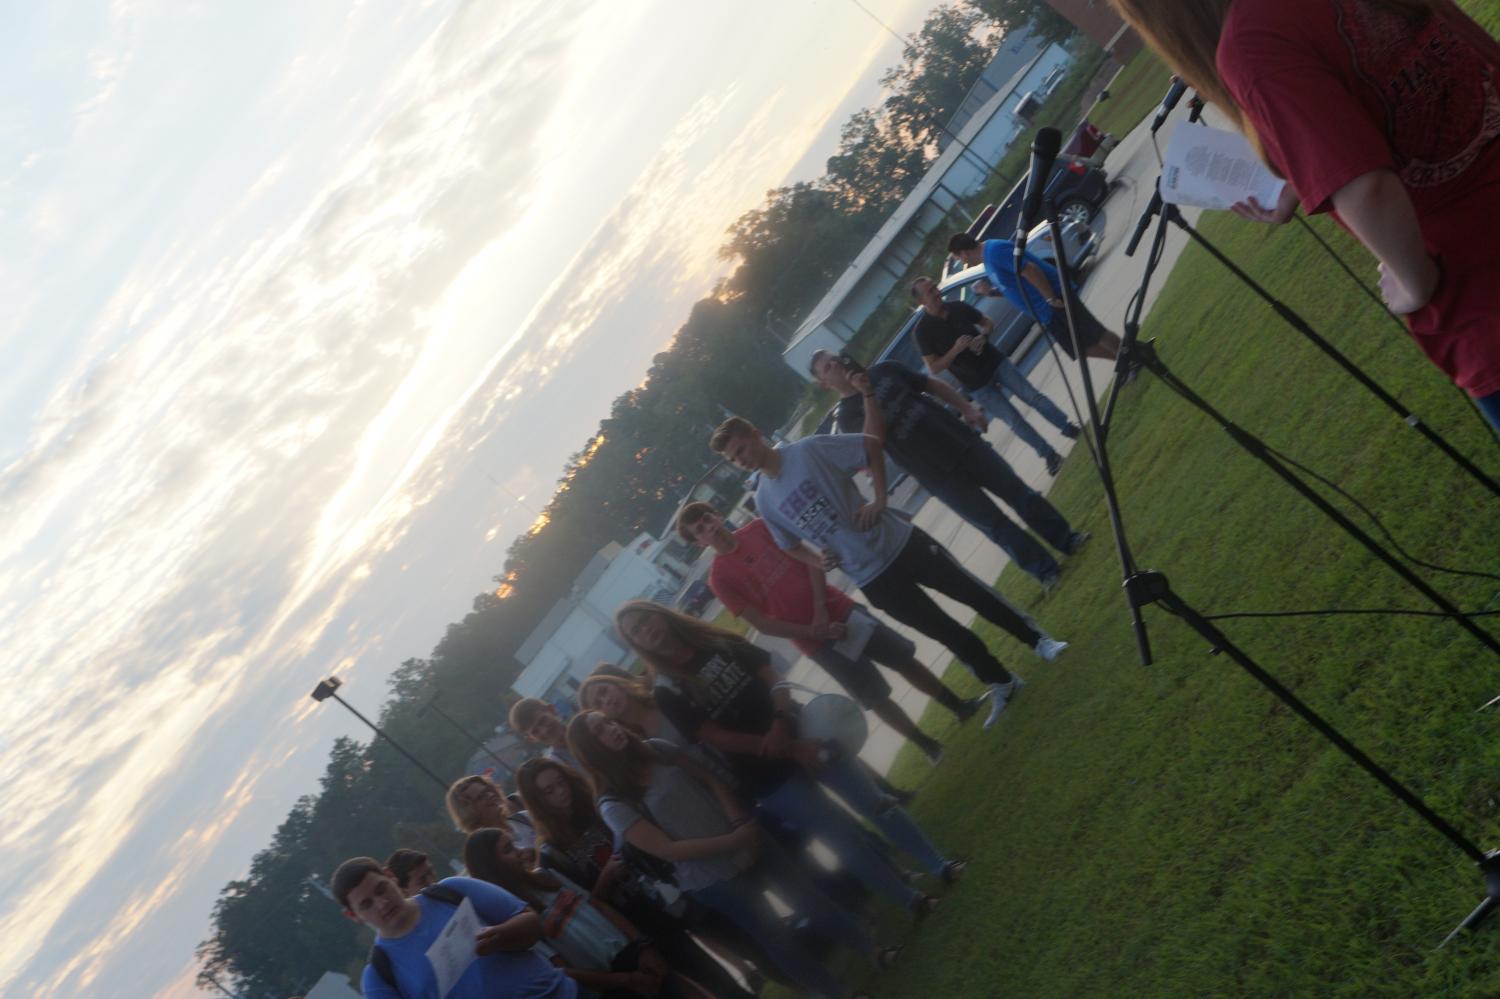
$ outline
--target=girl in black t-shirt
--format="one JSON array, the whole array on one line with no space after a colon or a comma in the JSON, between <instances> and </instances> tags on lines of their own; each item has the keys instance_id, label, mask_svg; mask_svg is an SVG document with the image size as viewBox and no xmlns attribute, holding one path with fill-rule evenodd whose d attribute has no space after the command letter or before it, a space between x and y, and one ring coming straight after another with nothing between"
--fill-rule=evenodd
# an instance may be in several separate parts
<instances>
[{"instance_id":1,"label":"girl in black t-shirt","mask_svg":"<svg viewBox=\"0 0 1500 999\"><path fill-rule=\"evenodd\" d=\"M857 763L832 747L797 737L796 705L772 668L769 655L739 635L648 601L631 601L618 609L615 619L618 632L656 676L655 699L665 715L684 735L719 749L759 807L784 825L807 830L834 850L843 865L869 889L881 893L919 919L929 913L938 900L913 888L853 817L821 791L819 782L831 789L902 849L947 883L957 880L964 864L946 859L894 799L880 792Z\"/></svg>"}]
</instances>

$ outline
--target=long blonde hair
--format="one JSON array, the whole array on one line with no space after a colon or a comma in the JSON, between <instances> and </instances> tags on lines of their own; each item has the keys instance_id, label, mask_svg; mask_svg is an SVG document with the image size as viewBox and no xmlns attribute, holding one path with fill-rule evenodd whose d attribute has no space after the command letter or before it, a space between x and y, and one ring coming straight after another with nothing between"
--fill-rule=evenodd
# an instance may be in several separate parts
<instances>
[{"instance_id":1,"label":"long blonde hair","mask_svg":"<svg viewBox=\"0 0 1500 999\"><path fill-rule=\"evenodd\" d=\"M449 813L455 825L463 832L471 833L487 824L479 817L477 809L465 799L464 793L471 785L492 788L498 797L500 809L508 816L514 813L514 807L508 799L503 788L484 775L471 775L459 779L452 784L446 793L446 802Z\"/></svg>"},{"instance_id":2,"label":"long blonde hair","mask_svg":"<svg viewBox=\"0 0 1500 999\"><path fill-rule=\"evenodd\" d=\"M695 651L736 652L753 645L739 633L721 628L652 601L634 600L621 605L617 610L614 617L617 632L653 673L662 673L676 677L679 671L677 665L643 649L634 642L623 627L623 618L630 614L653 614L662 618L668 631L677 639Z\"/></svg>"},{"instance_id":3,"label":"long blonde hair","mask_svg":"<svg viewBox=\"0 0 1500 999\"><path fill-rule=\"evenodd\" d=\"M1241 108L1229 92L1217 69L1217 52L1224 23L1233 0L1109 0L1112 6L1198 95L1213 104L1258 146ZM1419 25L1438 9L1440 0L1359 0L1367 5L1399 13L1414 25Z\"/></svg>"},{"instance_id":4,"label":"long blonde hair","mask_svg":"<svg viewBox=\"0 0 1500 999\"><path fill-rule=\"evenodd\" d=\"M590 703L596 691L607 687L620 690L628 701L648 710L655 711L655 704L649 682L643 677L626 678L605 674L596 674L585 679L579 686L575 695L576 704L582 710L596 710L595 705Z\"/></svg>"}]
</instances>

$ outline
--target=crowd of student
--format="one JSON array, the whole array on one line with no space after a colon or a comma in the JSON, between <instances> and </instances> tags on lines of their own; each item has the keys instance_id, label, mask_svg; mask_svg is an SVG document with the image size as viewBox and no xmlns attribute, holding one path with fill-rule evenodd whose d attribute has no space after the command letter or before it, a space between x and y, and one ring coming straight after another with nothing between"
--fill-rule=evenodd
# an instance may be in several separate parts
<instances>
[{"instance_id":1,"label":"crowd of student","mask_svg":"<svg viewBox=\"0 0 1500 999\"><path fill-rule=\"evenodd\" d=\"M378 937L362 982L366 996L439 997L440 978L452 997L745 997L771 978L823 997L853 995L830 965L845 951L880 969L900 954L872 938L864 913L872 896L921 921L966 868L929 837L903 808L906 797L837 742L807 738L771 656L743 637L649 601L620 607L614 624L645 669L641 677L607 665L579 686L577 712L566 725L553 706L529 698L513 706L511 727L547 749L518 769L513 795L484 775L461 778L447 792L452 819L466 834L466 877L438 880L427 857L410 850L343 863L331 879L334 898ZM913 523L886 506L885 452L1049 590L1062 576L1055 554L1072 555L1089 539L1019 477L980 435L990 415L1003 419L1056 472L1062 456L1024 421L1005 393L1024 401L1069 439L1080 431L986 340L991 327L979 310L943 300L934 281L922 277L910 289L924 313L915 333L927 373L885 362L868 371L824 351L813 357L811 374L838 395L837 433L774 446L749 422L732 417L714 432L710 447L756 478L755 519L734 530L711 505L690 502L675 521L682 537L714 552L708 584L726 608L762 634L789 639L857 701L938 764L944 749L896 704L880 666L895 672L963 723L985 710L992 726L1025 683L974 632L942 610L928 590L959 600L1048 662L1067 649ZM1301 195L1309 209L1333 208L1383 264L1382 290L1426 351L1500 426L1500 351L1491 275L1500 259L1453 220L1495 215L1500 103L1493 83L1500 47L1445 0L1326 0L1308 27L1308 6L1283 0L1153 4L1114 0L1189 81L1258 139L1266 157L1292 180L1278 206L1236 205L1243 217L1285 222ZM1017 269L1010 243L954 236L948 249L969 264L984 264L992 290L1033 314L1069 356L1114 357L1120 340L1076 303L1069 333L1057 273L1029 255ZM915 645L827 580L838 567L873 608L944 645L987 686L981 698L963 699L917 658ZM453 958L438 958L443 930L465 909L480 930ZM1447 116L1410 114L1440 88ZM808 847L816 841L838 861L825 867ZM867 469L874 489L868 500L854 482ZM973 402L937 376L955 377ZM1382 92L1371 75L1401 83Z\"/></svg>"},{"instance_id":2,"label":"crowd of student","mask_svg":"<svg viewBox=\"0 0 1500 999\"><path fill-rule=\"evenodd\" d=\"M824 998L850 995L830 963L843 950L880 969L896 961L900 946L880 946L868 931L864 912L872 896L921 921L966 868L931 840L903 808L909 798L836 740L808 738L799 726L799 708L770 654L742 636L652 602L632 601L617 610L615 628L642 665L642 676L605 663L577 691L578 711L566 724L554 706L530 697L512 706L510 727L545 751L518 769L512 794L482 774L456 780L446 796L452 820L467 835L463 860L469 876L438 881L426 856L402 849L383 862L356 857L334 873L331 890L348 913L375 929L378 938L362 983L366 996L432 996L442 976L428 953L465 901L485 929L453 995L743 997L771 978ZM990 498L998 497L1058 553L1071 554L1089 540L1014 472L982 436L986 414L943 381L887 363L869 371L820 352L811 374L841 395L836 432L773 447L751 423L731 417L713 433L709 447L755 478L755 518L734 530L712 505L693 501L680 510L674 527L685 540L714 552L707 583L726 609L764 635L787 638L865 708L938 764L944 749L896 703L882 666L903 678L962 723L984 712L990 728L1024 684L973 631L942 610L928 590L955 598L1050 662L1067 649L912 522L886 505L885 451L1050 589L1061 577L1057 560ZM1007 360L986 340L990 325L978 311L952 308L920 281L912 296L926 311L918 339L934 374L951 367L990 386ZM917 657L915 644L827 580L838 567L871 606L949 648L987 687L979 698L963 698ZM855 480L868 469L873 494L866 500ZM815 842L836 862L825 866L810 848Z\"/></svg>"}]
</instances>

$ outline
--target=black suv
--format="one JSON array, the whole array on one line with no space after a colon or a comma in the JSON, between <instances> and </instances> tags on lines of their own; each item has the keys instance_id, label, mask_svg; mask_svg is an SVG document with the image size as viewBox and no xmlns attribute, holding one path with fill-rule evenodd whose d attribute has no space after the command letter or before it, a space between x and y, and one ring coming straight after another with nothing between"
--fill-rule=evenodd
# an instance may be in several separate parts
<instances>
[{"instance_id":1,"label":"black suv","mask_svg":"<svg viewBox=\"0 0 1500 999\"><path fill-rule=\"evenodd\" d=\"M1081 158L1066 159L1060 155L1047 181L1046 198L1056 206L1060 222L1077 221L1087 224L1092 221L1110 192L1108 176L1104 169ZM1027 181L1023 177L1004 198L976 236L980 240L1011 237L1017 228Z\"/></svg>"}]
</instances>

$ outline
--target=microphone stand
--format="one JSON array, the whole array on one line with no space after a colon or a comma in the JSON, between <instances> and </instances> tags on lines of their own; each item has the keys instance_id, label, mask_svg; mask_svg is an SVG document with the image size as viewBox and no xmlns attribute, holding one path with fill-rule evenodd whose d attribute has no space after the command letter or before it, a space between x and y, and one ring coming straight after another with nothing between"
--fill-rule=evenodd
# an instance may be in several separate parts
<instances>
[{"instance_id":1,"label":"microphone stand","mask_svg":"<svg viewBox=\"0 0 1500 999\"><path fill-rule=\"evenodd\" d=\"M1440 948L1464 931L1473 929L1500 904L1500 850L1485 851L1429 806L1423 799L1351 741L1256 662L1213 623L1174 590L1163 572L1138 569L1128 543L1087 357L1078 338L1075 314L1079 307L1066 254L1059 254L1060 295L1070 338L1079 367L1094 445L1091 449L1102 487L1122 574L1123 585L1142 664L1151 665L1152 657L1142 610L1154 604L1177 617L1209 643L1213 651L1223 653L1325 739L1384 787L1391 795L1479 867L1485 896L1443 941ZM1222 424L1235 442L1259 459L1352 534L1367 542L1366 547L1379 547L1271 455L1259 441L1230 422L1172 374L1160 360L1152 344L1134 341L1128 346L1135 361L1163 379L1169 387ZM1165 205L1136 306L1137 319L1175 207ZM1450 612L1492 650L1500 651L1494 639L1454 609ZM1061 246L1061 229L1053 204L1046 204L1046 214L1055 245ZM1443 599L1418 579L1412 582L1438 600ZM1023 290L1026 280L1018 275ZM1403 577L1411 574L1401 566Z\"/></svg>"},{"instance_id":2,"label":"microphone stand","mask_svg":"<svg viewBox=\"0 0 1500 999\"><path fill-rule=\"evenodd\" d=\"M1131 349L1138 339L1140 324L1150 280L1158 263L1164 240L1165 221L1163 220L1153 241L1140 289L1127 309L1122 336L1122 345L1117 355L1115 372L1101 422L1101 434L1107 435L1120 392L1132 379L1139 366L1133 359L1134 355ZM1160 215L1163 203L1159 178L1153 188L1153 195L1147 207L1140 217L1124 252L1127 257L1133 256L1152 218ZM1189 102L1188 123L1200 122L1205 105L1202 99L1195 95ZM1153 138L1166 116L1159 113L1151 128Z\"/></svg>"}]
</instances>

